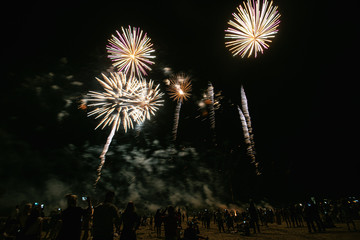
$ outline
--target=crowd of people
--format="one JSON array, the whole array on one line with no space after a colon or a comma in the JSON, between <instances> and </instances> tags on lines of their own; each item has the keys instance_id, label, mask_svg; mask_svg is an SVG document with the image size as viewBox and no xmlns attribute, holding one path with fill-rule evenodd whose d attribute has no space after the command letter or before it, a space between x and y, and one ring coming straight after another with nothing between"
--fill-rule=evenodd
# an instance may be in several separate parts
<instances>
[{"instance_id":1,"label":"crowd of people","mask_svg":"<svg viewBox=\"0 0 360 240\"><path fill-rule=\"evenodd\" d=\"M323 232L339 223L346 223L348 231L357 231L354 219L360 219L360 204L356 198L346 198L336 201L316 201L312 199L302 203L290 204L285 207L272 208L268 207L259 207L251 199L245 209L240 210L232 209L212 209L192 210L188 208L182 209L169 206L163 209L158 209L155 214L149 213L140 215L136 212L134 202L128 202L124 211L120 211L114 204L115 192L109 191L105 196L104 201L94 207L89 197L83 199L88 203L86 208L79 207L77 203L77 195L66 195L67 203L67 208L63 210L59 209L50 213L50 215L45 217L42 204L26 204L21 207L17 206L13 212L0 226L0 239L33 240L49 239L54 240L111 240L115 239L126 240L137 240L136 231L141 227L147 227L155 232L157 238L163 238L167 240L195 240L208 238L200 234L199 224L204 229L209 229L213 223L220 233L239 233L246 236L259 233L270 224L280 225L285 223L287 228L307 228L308 232Z\"/></svg>"}]
</instances>

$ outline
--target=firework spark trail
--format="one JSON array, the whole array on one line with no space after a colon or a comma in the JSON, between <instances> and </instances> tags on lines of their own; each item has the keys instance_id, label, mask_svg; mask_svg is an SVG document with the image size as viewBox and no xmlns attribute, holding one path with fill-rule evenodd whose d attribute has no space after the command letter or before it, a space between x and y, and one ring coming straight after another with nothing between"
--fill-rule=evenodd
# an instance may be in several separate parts
<instances>
[{"instance_id":1,"label":"firework spark trail","mask_svg":"<svg viewBox=\"0 0 360 240\"><path fill-rule=\"evenodd\" d=\"M269 48L270 39L275 37L275 35L278 31L278 27L280 23L280 16L281 16L277 10L278 6L273 6L273 2L269 2L264 0L261 5L260 1L248 0L247 2L237 8L238 13L233 13L234 21L231 20L227 23L231 26L226 30L225 39L230 39L225 44L233 55L239 55L243 58L246 54L249 58L253 52L256 59L258 51L259 52L263 53L263 50Z\"/></svg>"},{"instance_id":2,"label":"firework spark trail","mask_svg":"<svg viewBox=\"0 0 360 240\"><path fill-rule=\"evenodd\" d=\"M247 152L251 159L251 163L253 163L255 167L255 171L257 175L261 175L261 173L258 168L259 167L259 163L256 161L255 154L253 150L251 142L250 137L249 131L246 119L244 114L239 106L238 107L237 105L240 118L242 125L243 132L246 145L247 145Z\"/></svg>"},{"instance_id":3,"label":"firework spark trail","mask_svg":"<svg viewBox=\"0 0 360 240\"><path fill-rule=\"evenodd\" d=\"M97 81L101 84L105 91L100 93L92 91L88 93L89 98L83 100L86 102L94 102L88 105L90 107L97 107L88 113L88 116L97 115L95 119L102 117L102 119L95 129L96 129L102 125L102 129L112 124L112 129L106 143L100 156L101 161L97 171L98 171L98 176L94 184L95 188L101 176L101 171L105 162L105 156L108 150L110 144L115 133L119 128L122 122L122 124L126 133L128 128L134 128L134 122L139 124L150 118L150 116L155 114L155 113L162 104L163 100L159 99L164 94L160 92L158 84L154 89L152 80L148 82L144 79L140 81L132 76L127 78L124 73L120 72L121 73L111 73L109 78L102 74L104 81L97 78Z\"/></svg>"},{"instance_id":4,"label":"firework spark trail","mask_svg":"<svg viewBox=\"0 0 360 240\"><path fill-rule=\"evenodd\" d=\"M109 58L113 61L113 65L117 68L119 72L124 72L126 75L129 71L131 75L136 76L140 78L144 75L147 75L146 71L152 69L148 66L155 63L149 59L155 58L156 57L151 55L155 50L152 49L152 44L146 33L143 36L143 31L138 28L133 27L129 26L128 29L121 28L122 30L122 34L117 31L116 30L118 37L112 35L112 39L108 40L107 50L109 54Z\"/></svg>"},{"instance_id":5,"label":"firework spark trail","mask_svg":"<svg viewBox=\"0 0 360 240\"><path fill-rule=\"evenodd\" d=\"M97 177L94 184L94 186L95 188L97 184L101 177L101 171L105 163L105 157L108 150L113 137L115 135L116 129L116 123L114 123L111 131L107 139L106 144L105 144L102 152L99 158L101 159L101 161L97 170Z\"/></svg>"},{"instance_id":6,"label":"firework spark trail","mask_svg":"<svg viewBox=\"0 0 360 240\"><path fill-rule=\"evenodd\" d=\"M247 126L249 133L250 140L253 154L256 154L255 149L254 135L252 131L251 119L250 114L248 108L248 104L247 99L243 86L241 86L241 102L242 110L246 120Z\"/></svg>"},{"instance_id":7,"label":"firework spark trail","mask_svg":"<svg viewBox=\"0 0 360 240\"><path fill-rule=\"evenodd\" d=\"M247 148L249 156L250 155L252 155L252 151L250 137L246 120L244 115L243 112L239 106L238 107L237 105L240 118L242 125L243 132L244 136L245 142L248 146Z\"/></svg>"},{"instance_id":8,"label":"firework spark trail","mask_svg":"<svg viewBox=\"0 0 360 240\"><path fill-rule=\"evenodd\" d=\"M214 89L210 81L208 84L207 94L211 102L209 106L210 114L209 113L210 121L210 125L211 129L215 130L215 118L214 101Z\"/></svg>"},{"instance_id":9,"label":"firework spark trail","mask_svg":"<svg viewBox=\"0 0 360 240\"><path fill-rule=\"evenodd\" d=\"M177 104L174 117L174 124L172 132L173 134L173 141L176 141L177 135L177 131L179 122L180 112L182 104L182 102L180 101L178 101Z\"/></svg>"},{"instance_id":10,"label":"firework spark trail","mask_svg":"<svg viewBox=\"0 0 360 240\"><path fill-rule=\"evenodd\" d=\"M177 136L177 132L179 121L180 112L182 104L182 102L187 100L189 98L191 89L191 84L190 77L182 73L178 74L175 74L170 77L170 82L168 87L168 91L171 98L175 101L177 101L177 105L174 118L173 137L173 141L176 141Z\"/></svg>"}]
</instances>

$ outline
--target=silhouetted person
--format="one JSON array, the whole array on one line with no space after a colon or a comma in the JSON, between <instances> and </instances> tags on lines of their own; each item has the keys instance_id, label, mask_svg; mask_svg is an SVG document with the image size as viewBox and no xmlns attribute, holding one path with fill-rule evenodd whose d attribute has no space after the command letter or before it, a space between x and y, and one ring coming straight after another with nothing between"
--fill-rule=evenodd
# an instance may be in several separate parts
<instances>
[{"instance_id":1,"label":"silhouetted person","mask_svg":"<svg viewBox=\"0 0 360 240\"><path fill-rule=\"evenodd\" d=\"M60 230L57 239L60 240L80 240L82 225L82 220L84 215L89 211L91 211L91 207L90 198L88 201L88 208L86 209L81 209L83 208L77 206L77 197L76 195L72 195L68 194L70 195L66 195L68 207L62 212L60 218L62 222Z\"/></svg>"},{"instance_id":2,"label":"silhouetted person","mask_svg":"<svg viewBox=\"0 0 360 240\"><path fill-rule=\"evenodd\" d=\"M161 209L158 209L156 212L155 216L154 217L155 228L157 236L157 237L161 237L161 227L163 219L163 212L162 214Z\"/></svg>"},{"instance_id":3,"label":"silhouetted person","mask_svg":"<svg viewBox=\"0 0 360 240\"><path fill-rule=\"evenodd\" d=\"M120 220L117 207L113 203L116 194L112 191L108 191L105 196L105 201L94 208L93 221L93 240L113 240L114 236L114 224L118 230Z\"/></svg>"},{"instance_id":4,"label":"silhouetted person","mask_svg":"<svg viewBox=\"0 0 360 240\"><path fill-rule=\"evenodd\" d=\"M177 240L178 238L177 227L178 229L178 220L175 214L175 210L173 206L169 206L167 209L168 214L164 217L164 224L165 236L165 240Z\"/></svg>"},{"instance_id":5,"label":"silhouetted person","mask_svg":"<svg viewBox=\"0 0 360 240\"><path fill-rule=\"evenodd\" d=\"M84 232L83 237L82 235L82 240L88 240L90 235L91 228L90 224L93 213L93 209L90 205L90 209L84 213L83 220L82 228ZM87 196L86 201L88 201L88 204L91 205L91 203L89 197L88 198Z\"/></svg>"},{"instance_id":6,"label":"silhouetted person","mask_svg":"<svg viewBox=\"0 0 360 240\"><path fill-rule=\"evenodd\" d=\"M203 216L204 217L205 227L208 229L210 229L211 216L210 212L206 209Z\"/></svg>"},{"instance_id":7,"label":"silhouetted person","mask_svg":"<svg viewBox=\"0 0 360 240\"><path fill-rule=\"evenodd\" d=\"M341 202L340 210L342 215L343 220L344 220L347 225L349 231L351 231L350 226L350 224L352 224L355 231L356 231L356 227L355 223L353 219L354 219L354 215L353 210L351 207L351 206L346 199L342 199Z\"/></svg>"},{"instance_id":8,"label":"silhouetted person","mask_svg":"<svg viewBox=\"0 0 360 240\"><path fill-rule=\"evenodd\" d=\"M205 239L209 239L205 237L199 235L200 233L198 226L192 222L188 222L188 226L185 230L184 232L184 236L183 240L192 240Z\"/></svg>"},{"instance_id":9,"label":"silhouetted person","mask_svg":"<svg viewBox=\"0 0 360 240\"><path fill-rule=\"evenodd\" d=\"M277 208L276 210L275 208L275 217L277 225L281 225L281 210Z\"/></svg>"},{"instance_id":10,"label":"silhouetted person","mask_svg":"<svg viewBox=\"0 0 360 240\"><path fill-rule=\"evenodd\" d=\"M239 232L243 233L241 234L245 236L250 236L250 230L249 221L248 223L247 218L243 218L243 221L239 224L236 225L238 232Z\"/></svg>"},{"instance_id":11,"label":"silhouetted person","mask_svg":"<svg viewBox=\"0 0 360 240\"><path fill-rule=\"evenodd\" d=\"M254 231L255 234L256 232L256 227L259 233L260 233L259 219L258 212L254 204L253 200L250 199L250 203L248 211L249 211L250 221L250 226L253 227Z\"/></svg>"},{"instance_id":12,"label":"silhouetted person","mask_svg":"<svg viewBox=\"0 0 360 240\"><path fill-rule=\"evenodd\" d=\"M223 215L220 210L220 208L216 214L216 219L219 231L221 234L221 231L225 232L224 227L224 220Z\"/></svg>"},{"instance_id":13,"label":"silhouetted person","mask_svg":"<svg viewBox=\"0 0 360 240\"><path fill-rule=\"evenodd\" d=\"M0 227L0 236L14 236L18 233L19 227L19 216L20 210L18 205L16 205L15 209L12 210L10 215L7 219L5 223L5 225Z\"/></svg>"},{"instance_id":14,"label":"silhouetted person","mask_svg":"<svg viewBox=\"0 0 360 240\"><path fill-rule=\"evenodd\" d=\"M140 223L139 218L135 211L135 207L133 202L129 202L121 217L120 224L120 225L123 224L123 228L120 236L120 240L136 240L136 231L138 228Z\"/></svg>"},{"instance_id":15,"label":"silhouetted person","mask_svg":"<svg viewBox=\"0 0 360 240\"><path fill-rule=\"evenodd\" d=\"M302 206L302 204L297 204L295 208L296 208L296 214L297 220L299 224L300 227L303 227L304 226L303 221Z\"/></svg>"},{"instance_id":16,"label":"silhouetted person","mask_svg":"<svg viewBox=\"0 0 360 240\"><path fill-rule=\"evenodd\" d=\"M50 212L50 219L48 223L48 228L45 234L44 238L47 239L55 239L59 231L61 224L60 219L61 213L60 215L60 210L59 208Z\"/></svg>"},{"instance_id":17,"label":"silhouetted person","mask_svg":"<svg viewBox=\"0 0 360 240\"><path fill-rule=\"evenodd\" d=\"M282 208L282 213L283 219L286 223L287 227L291 227L290 214L290 212L288 208Z\"/></svg>"},{"instance_id":18,"label":"silhouetted person","mask_svg":"<svg viewBox=\"0 0 360 240\"><path fill-rule=\"evenodd\" d=\"M292 224L294 228L297 227L299 227L299 224L297 220L297 216L296 209L294 204L291 204L289 208L290 218Z\"/></svg>"},{"instance_id":19,"label":"silhouetted person","mask_svg":"<svg viewBox=\"0 0 360 240\"><path fill-rule=\"evenodd\" d=\"M40 216L40 209L36 207L32 207L30 214L26 220L24 227L22 230L22 232L18 235L16 239L23 240L41 240L42 224L43 219Z\"/></svg>"},{"instance_id":20,"label":"silhouetted person","mask_svg":"<svg viewBox=\"0 0 360 240\"><path fill-rule=\"evenodd\" d=\"M28 217L29 217L30 213L31 213L32 205L31 203L28 203L24 205L22 211L20 211L19 216L18 218L20 231L22 231L22 230L24 227Z\"/></svg>"},{"instance_id":21,"label":"silhouetted person","mask_svg":"<svg viewBox=\"0 0 360 240\"><path fill-rule=\"evenodd\" d=\"M308 228L308 232L311 233L312 231L316 232L316 230L314 222L314 215L313 211L311 207L311 203L307 203L304 208L304 218L306 222Z\"/></svg>"},{"instance_id":22,"label":"silhouetted person","mask_svg":"<svg viewBox=\"0 0 360 240\"><path fill-rule=\"evenodd\" d=\"M319 233L320 232L325 231L325 227L324 224L321 219L319 211L318 206L315 202L313 202L310 207L311 208L314 219L314 221L316 224L318 228Z\"/></svg>"},{"instance_id":23,"label":"silhouetted person","mask_svg":"<svg viewBox=\"0 0 360 240\"><path fill-rule=\"evenodd\" d=\"M234 228L233 219L230 213L228 212L230 211L225 210L225 214L224 215L227 228L228 232L232 231L230 230L234 231Z\"/></svg>"}]
</instances>

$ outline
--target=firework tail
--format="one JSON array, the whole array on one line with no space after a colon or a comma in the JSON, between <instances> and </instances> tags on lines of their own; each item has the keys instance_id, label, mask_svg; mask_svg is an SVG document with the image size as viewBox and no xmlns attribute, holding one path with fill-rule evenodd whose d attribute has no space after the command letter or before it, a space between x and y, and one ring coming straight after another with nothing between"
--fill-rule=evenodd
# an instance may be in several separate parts
<instances>
[{"instance_id":1,"label":"firework tail","mask_svg":"<svg viewBox=\"0 0 360 240\"><path fill-rule=\"evenodd\" d=\"M248 127L245 116L243 112L239 106L237 106L238 108L239 113L243 131L245 142L247 146L247 152L251 159L251 164L252 162L255 166L255 170L257 175L259 175L261 174L258 168L258 162L256 162L255 154L253 150L250 138Z\"/></svg>"},{"instance_id":2,"label":"firework tail","mask_svg":"<svg viewBox=\"0 0 360 240\"><path fill-rule=\"evenodd\" d=\"M208 84L207 95L211 103L210 103L209 107L209 111L210 127L212 134L212 138L214 144L216 141L215 122L215 117L214 100L214 89L212 84L210 83L212 82L208 82Z\"/></svg>"},{"instance_id":3,"label":"firework tail","mask_svg":"<svg viewBox=\"0 0 360 240\"><path fill-rule=\"evenodd\" d=\"M214 89L210 81L208 84L208 88L207 90L209 98L211 102L209 107L210 113L210 126L212 130L215 130L215 119L214 102Z\"/></svg>"},{"instance_id":4,"label":"firework tail","mask_svg":"<svg viewBox=\"0 0 360 240\"><path fill-rule=\"evenodd\" d=\"M243 86L241 86L241 104L243 113L245 117L249 134L252 150L255 155L255 149L254 136L252 130L250 114L249 113L247 99Z\"/></svg>"},{"instance_id":5,"label":"firework tail","mask_svg":"<svg viewBox=\"0 0 360 240\"><path fill-rule=\"evenodd\" d=\"M252 150L251 145L251 143L248 128L247 123L243 112L239 106L237 106L238 108L240 118L242 125L243 132L244 136L245 142L247 145L248 154L251 155Z\"/></svg>"},{"instance_id":6,"label":"firework tail","mask_svg":"<svg viewBox=\"0 0 360 240\"><path fill-rule=\"evenodd\" d=\"M177 136L177 132L179 121L180 113L182 102L181 100L177 102L177 104L174 117L174 121L173 132L172 130L173 134L173 141L176 141Z\"/></svg>"},{"instance_id":7,"label":"firework tail","mask_svg":"<svg viewBox=\"0 0 360 240\"><path fill-rule=\"evenodd\" d=\"M105 161L105 156L109 148L109 146L116 131L116 125L117 127L116 120L113 124L112 130L111 131L107 139L106 144L105 144L102 152L99 158L101 159L99 166L97 170L97 179L96 179L94 184L94 188L96 188L96 186L101 177L101 171L104 165Z\"/></svg>"},{"instance_id":8,"label":"firework tail","mask_svg":"<svg viewBox=\"0 0 360 240\"><path fill-rule=\"evenodd\" d=\"M241 86L241 100L243 112L246 120L249 133L250 141L251 143L253 163L254 163L256 167L256 171L257 175L260 175L262 173L258 170L258 166L260 164L256 161L255 157L256 153L255 148L254 135L252 129L250 114L248 108L248 104L246 95L243 86Z\"/></svg>"}]
</instances>

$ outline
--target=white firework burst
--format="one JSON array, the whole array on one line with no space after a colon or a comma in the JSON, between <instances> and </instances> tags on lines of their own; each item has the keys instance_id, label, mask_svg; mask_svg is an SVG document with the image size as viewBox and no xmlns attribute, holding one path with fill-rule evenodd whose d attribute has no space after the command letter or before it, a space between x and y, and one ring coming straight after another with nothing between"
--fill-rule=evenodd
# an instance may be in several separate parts
<instances>
[{"instance_id":1,"label":"white firework burst","mask_svg":"<svg viewBox=\"0 0 360 240\"><path fill-rule=\"evenodd\" d=\"M242 57L246 56L250 57L253 53L256 59L258 51L259 52L263 53L263 50L268 48L272 37L273 39L278 31L278 27L280 22L280 16L281 16L277 10L278 6L273 6L273 2L268 2L267 0L263 0L261 5L259 1L247 0L247 2L237 8L238 13L233 13L234 21L232 19L227 23L231 26L226 30L225 39L227 40L225 44L233 55L239 55Z\"/></svg>"}]
</instances>

